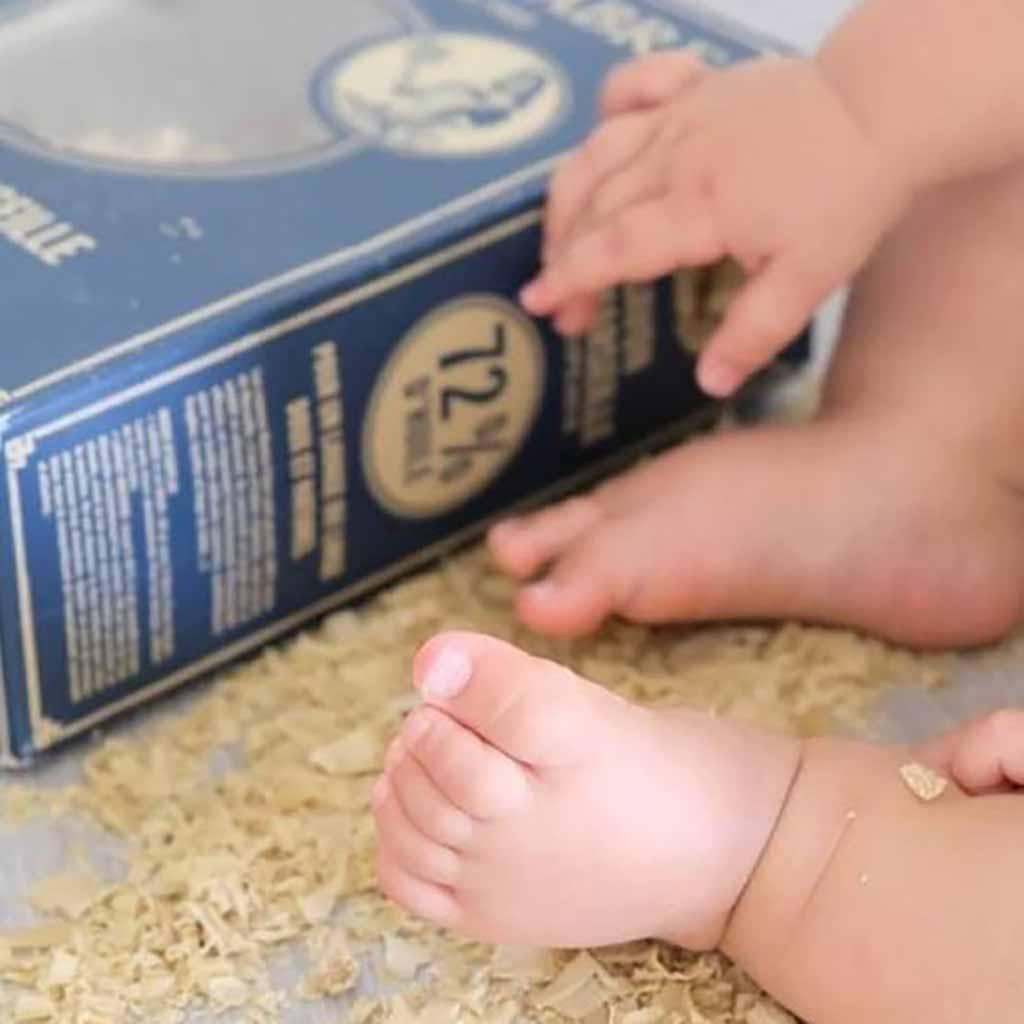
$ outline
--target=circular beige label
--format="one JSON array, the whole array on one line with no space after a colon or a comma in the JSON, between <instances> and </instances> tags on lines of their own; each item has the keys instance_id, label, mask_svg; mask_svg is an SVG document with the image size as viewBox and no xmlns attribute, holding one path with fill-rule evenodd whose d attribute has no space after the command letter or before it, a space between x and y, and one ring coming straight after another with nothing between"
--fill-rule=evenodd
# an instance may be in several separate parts
<instances>
[{"instance_id":1,"label":"circular beige label","mask_svg":"<svg viewBox=\"0 0 1024 1024\"><path fill-rule=\"evenodd\" d=\"M567 108L570 98L568 84L560 69L545 56L518 42L491 36L464 33L432 32L385 40L349 55L322 75L320 85L321 111L329 118L396 151L435 157L473 157L522 145L550 130Z\"/></svg>"},{"instance_id":2,"label":"circular beige label","mask_svg":"<svg viewBox=\"0 0 1024 1024\"><path fill-rule=\"evenodd\" d=\"M386 509L408 518L426 518L451 511L490 484L516 455L537 418L544 387L545 366L542 341L534 324L513 304L493 296L471 296L448 303L427 316L402 340L377 382L369 406L363 434L363 463L372 493Z\"/></svg>"}]
</instances>

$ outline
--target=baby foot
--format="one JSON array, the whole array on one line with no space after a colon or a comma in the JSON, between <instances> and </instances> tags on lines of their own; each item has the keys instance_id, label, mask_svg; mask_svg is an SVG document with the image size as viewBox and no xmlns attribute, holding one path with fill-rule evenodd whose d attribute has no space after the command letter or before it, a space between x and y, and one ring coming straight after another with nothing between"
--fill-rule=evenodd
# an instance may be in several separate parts
<instances>
[{"instance_id":1,"label":"baby foot","mask_svg":"<svg viewBox=\"0 0 1024 1024\"><path fill-rule=\"evenodd\" d=\"M414 712L393 744L374 799L378 836L378 872L383 891L415 914L486 941L562 947L594 946L656 936L697 950L714 947L776 821L797 766L797 743L684 710L658 711L638 707L552 663L534 658L503 642L476 634L454 633L434 638L417 656L414 678L426 705Z\"/></svg>"},{"instance_id":2,"label":"baby foot","mask_svg":"<svg viewBox=\"0 0 1024 1024\"><path fill-rule=\"evenodd\" d=\"M863 629L896 641L923 646L959 646L997 640L1024 616L1024 406L1020 387L1024 350L1006 324L1018 322L1024 307L1019 282L1024 266L1024 170L1001 179L957 186L928 199L885 242L856 287L837 361L830 375L820 416L810 424L759 428L690 443L582 497L496 528L489 539L494 558L503 571L525 582L546 573L520 593L519 615L530 628L552 635L587 634L613 613L644 622L748 618L796 618ZM984 357L963 339L984 339Z\"/></svg>"},{"instance_id":3,"label":"baby foot","mask_svg":"<svg viewBox=\"0 0 1024 1024\"><path fill-rule=\"evenodd\" d=\"M898 641L923 645L983 642L998 637L1015 622L1021 611L1021 573L1024 568L1024 516L1019 497L984 476L981 461L961 462L931 436L900 435L883 423L830 421L804 426L765 427L696 441L658 457L597 490L495 528L489 538L492 555L504 572L525 582L516 602L520 619L541 634L573 636L591 633L613 614L644 623L722 619L792 618L858 627Z\"/></svg>"}]
</instances>

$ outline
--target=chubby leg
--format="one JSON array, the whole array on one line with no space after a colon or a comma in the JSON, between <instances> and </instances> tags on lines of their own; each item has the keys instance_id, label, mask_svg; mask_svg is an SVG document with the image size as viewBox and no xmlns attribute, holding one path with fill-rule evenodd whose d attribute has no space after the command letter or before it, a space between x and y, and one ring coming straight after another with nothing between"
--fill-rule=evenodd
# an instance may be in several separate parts
<instances>
[{"instance_id":1,"label":"chubby leg","mask_svg":"<svg viewBox=\"0 0 1024 1024\"><path fill-rule=\"evenodd\" d=\"M1024 996L1024 880L1019 869L1019 851L1024 840L1024 804L1017 795L969 796L953 783L931 803L922 800L903 782L899 769L910 756L904 752L822 739L805 744L801 766L780 821L733 916L721 947L782 1003L813 1024L861 1024L865 1021L899 1021L908 1024L976 1024L1017 1019Z\"/></svg>"},{"instance_id":2,"label":"chubby leg","mask_svg":"<svg viewBox=\"0 0 1024 1024\"><path fill-rule=\"evenodd\" d=\"M587 634L613 613L642 622L773 617L793 617L866 629L898 641L927 646L979 644L1000 637L1024 615L1024 349L1019 335L1024 309L1024 170L930 193L881 248L855 287L839 352L819 415L811 424L764 427L705 439L682 446L583 496L495 528L489 542L498 565L525 584L519 599L519 615L532 628L553 635Z\"/></svg>"}]
</instances>

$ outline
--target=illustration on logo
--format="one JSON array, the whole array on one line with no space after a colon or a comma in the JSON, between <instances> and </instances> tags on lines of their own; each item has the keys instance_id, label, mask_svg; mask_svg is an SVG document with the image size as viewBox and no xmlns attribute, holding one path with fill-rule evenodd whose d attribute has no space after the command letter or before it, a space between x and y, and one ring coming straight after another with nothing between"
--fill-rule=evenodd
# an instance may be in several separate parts
<instances>
[{"instance_id":1,"label":"illustration on logo","mask_svg":"<svg viewBox=\"0 0 1024 1024\"><path fill-rule=\"evenodd\" d=\"M569 87L552 61L520 44L485 36L457 33L433 33L387 40L337 61L323 80L321 91L324 108L347 128L393 150L440 157L478 156L524 144L550 130L567 108Z\"/></svg>"}]
</instances>

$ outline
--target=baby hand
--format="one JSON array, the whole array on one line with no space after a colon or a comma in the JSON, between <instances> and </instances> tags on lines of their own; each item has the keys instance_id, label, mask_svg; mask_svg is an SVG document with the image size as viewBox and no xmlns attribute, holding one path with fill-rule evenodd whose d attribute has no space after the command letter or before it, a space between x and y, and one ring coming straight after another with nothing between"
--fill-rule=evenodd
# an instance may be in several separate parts
<instances>
[{"instance_id":1,"label":"baby hand","mask_svg":"<svg viewBox=\"0 0 1024 1024\"><path fill-rule=\"evenodd\" d=\"M552 316L565 333L583 333L593 320L596 293L620 283L651 280L684 267L707 265L729 255L744 269L747 281L701 356L697 377L706 392L725 398L795 338L823 300L858 271L909 201L909 193L838 94L811 62L767 58L722 71L706 71L688 54L655 55L625 67L609 79L603 102L604 121L589 140L566 162L552 183L546 218L543 271L521 296L525 307L536 316Z\"/></svg>"},{"instance_id":2,"label":"baby hand","mask_svg":"<svg viewBox=\"0 0 1024 1024\"><path fill-rule=\"evenodd\" d=\"M921 751L922 758L937 769L947 772L962 789L972 795L1019 791L1024 788L1024 709L1004 709L975 720L925 745Z\"/></svg>"}]
</instances>

